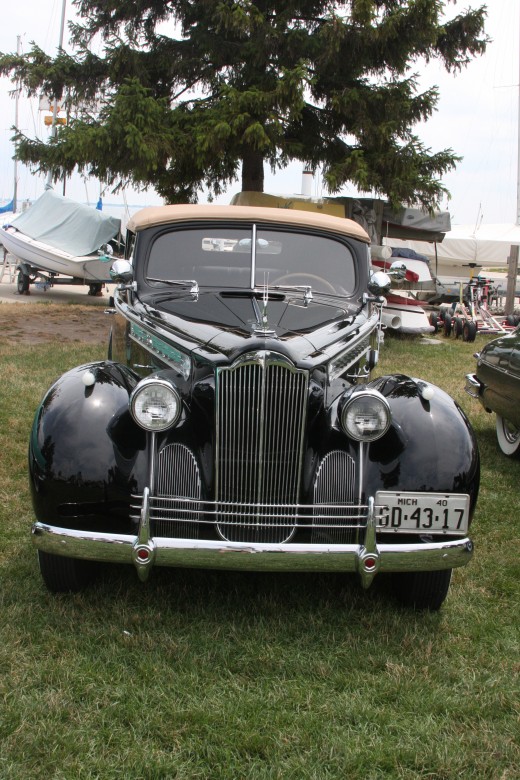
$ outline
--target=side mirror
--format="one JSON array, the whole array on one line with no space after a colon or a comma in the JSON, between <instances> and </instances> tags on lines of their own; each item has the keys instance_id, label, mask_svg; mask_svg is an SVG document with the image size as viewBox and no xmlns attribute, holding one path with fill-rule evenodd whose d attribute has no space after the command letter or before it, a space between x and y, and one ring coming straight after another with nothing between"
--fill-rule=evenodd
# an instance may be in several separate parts
<instances>
[{"instance_id":1,"label":"side mirror","mask_svg":"<svg viewBox=\"0 0 520 780\"><path fill-rule=\"evenodd\" d=\"M129 261L122 259L117 259L112 265L110 271L110 276L113 281L117 283L126 285L131 283L133 279L133 274L132 267Z\"/></svg>"},{"instance_id":2,"label":"side mirror","mask_svg":"<svg viewBox=\"0 0 520 780\"><path fill-rule=\"evenodd\" d=\"M371 294L377 297L387 295L391 288L391 279L384 271L376 271L369 276L368 289Z\"/></svg>"}]
</instances>

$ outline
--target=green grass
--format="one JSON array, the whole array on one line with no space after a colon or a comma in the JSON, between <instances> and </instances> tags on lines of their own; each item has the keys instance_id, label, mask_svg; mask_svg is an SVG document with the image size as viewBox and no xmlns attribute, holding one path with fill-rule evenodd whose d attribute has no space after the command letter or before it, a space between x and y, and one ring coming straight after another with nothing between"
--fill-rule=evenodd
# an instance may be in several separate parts
<instances>
[{"instance_id":1,"label":"green grass","mask_svg":"<svg viewBox=\"0 0 520 780\"><path fill-rule=\"evenodd\" d=\"M494 419L463 393L464 374L474 368L475 345L449 340L436 347L419 344L417 339L387 340L378 372L400 371L436 382L457 398L474 424L482 451L482 489L473 531L477 551L469 567L455 571L449 597L439 614L414 613L396 605L383 578L365 593L351 576L243 574L157 569L143 586L131 567L111 567L88 593L54 597L43 588L29 534L32 518L26 471L26 451L32 416L44 390L64 369L105 354L104 346L9 346L0 342L1 389L0 408L0 772L1 780L203 778L208 780L332 778L460 780L510 780L520 778L519 723L519 463L502 457L495 444Z\"/></svg>"}]
</instances>

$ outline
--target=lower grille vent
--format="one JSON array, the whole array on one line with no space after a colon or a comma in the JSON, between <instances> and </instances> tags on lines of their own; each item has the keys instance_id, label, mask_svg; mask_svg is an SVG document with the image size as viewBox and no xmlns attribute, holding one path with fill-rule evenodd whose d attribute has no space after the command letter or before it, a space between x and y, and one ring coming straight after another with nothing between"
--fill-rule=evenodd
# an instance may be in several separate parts
<instances>
[{"instance_id":1,"label":"lower grille vent","mask_svg":"<svg viewBox=\"0 0 520 780\"><path fill-rule=\"evenodd\" d=\"M355 463L353 458L344 451L331 451L322 461L317 472L314 488L314 503L315 507L311 542L316 543L353 543L357 541L358 527L348 528L349 519L355 524L354 518L358 516L358 507L354 506L355 484Z\"/></svg>"},{"instance_id":2,"label":"lower grille vent","mask_svg":"<svg viewBox=\"0 0 520 780\"><path fill-rule=\"evenodd\" d=\"M192 453L186 446L179 444L172 444L165 447L158 455L157 462L154 493L156 498L170 497L167 506L161 501L156 502L152 523L152 534L157 536L187 538L199 538L200 512L196 508L201 497L201 483L198 465ZM185 499L193 499L193 510L190 509L190 502Z\"/></svg>"}]
</instances>

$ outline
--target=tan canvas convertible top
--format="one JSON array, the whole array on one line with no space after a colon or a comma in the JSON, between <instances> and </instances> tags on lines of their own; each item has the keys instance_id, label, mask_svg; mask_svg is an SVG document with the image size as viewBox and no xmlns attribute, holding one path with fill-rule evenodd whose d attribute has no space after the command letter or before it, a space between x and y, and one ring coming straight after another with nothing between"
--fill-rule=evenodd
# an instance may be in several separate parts
<instances>
[{"instance_id":1,"label":"tan canvas convertible top","mask_svg":"<svg viewBox=\"0 0 520 780\"><path fill-rule=\"evenodd\" d=\"M143 208L132 217L128 224L128 230L135 232L150 227L176 222L191 220L225 219L266 222L274 224L304 226L336 232L357 239L366 243L370 243L369 236L362 227L352 220L328 215L293 209L280 209L264 207L237 206L227 205L206 205L186 204Z\"/></svg>"}]
</instances>

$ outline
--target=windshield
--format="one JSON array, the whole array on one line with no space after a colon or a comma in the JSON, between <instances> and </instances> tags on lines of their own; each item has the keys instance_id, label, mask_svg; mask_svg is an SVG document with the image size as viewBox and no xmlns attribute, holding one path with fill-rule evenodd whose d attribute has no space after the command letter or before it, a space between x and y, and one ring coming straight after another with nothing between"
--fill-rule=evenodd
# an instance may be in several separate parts
<instances>
[{"instance_id":1,"label":"windshield","mask_svg":"<svg viewBox=\"0 0 520 780\"><path fill-rule=\"evenodd\" d=\"M199 286L248 289L254 288L311 288L312 292L337 295L351 295L355 286L355 267L353 255L345 243L332 237L295 231L256 229L255 250L253 254L253 229L249 227L210 227L172 230L159 234L152 244L148 260L146 276L154 286L161 283L151 280L196 280Z\"/></svg>"}]
</instances>

